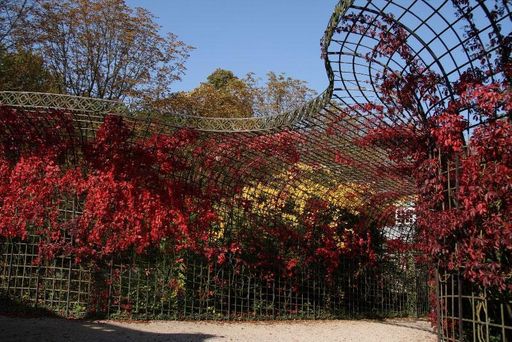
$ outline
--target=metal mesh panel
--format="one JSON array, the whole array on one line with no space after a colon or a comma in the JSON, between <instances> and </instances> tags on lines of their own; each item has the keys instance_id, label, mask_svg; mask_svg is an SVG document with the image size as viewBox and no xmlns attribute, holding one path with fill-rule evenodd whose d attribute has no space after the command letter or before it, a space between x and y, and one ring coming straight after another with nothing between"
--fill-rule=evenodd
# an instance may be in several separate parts
<instances>
[{"instance_id":1,"label":"metal mesh panel","mask_svg":"<svg viewBox=\"0 0 512 342\"><path fill-rule=\"evenodd\" d=\"M38 243L37 239L30 239L29 241L16 243L7 242L3 243L0 265L0 294L18 300L23 304L41 308L48 308L60 315L71 317L82 317L86 312L88 306L91 281L91 272L81 266L74 265L70 257L57 257L52 262L36 265L32 264L37 256L37 249Z\"/></svg>"},{"instance_id":2,"label":"metal mesh panel","mask_svg":"<svg viewBox=\"0 0 512 342\"><path fill-rule=\"evenodd\" d=\"M0 294L19 299L28 305L45 308L67 317L82 317L86 314L116 318L152 319L315 319L371 317L422 316L427 312L428 288L426 284L426 272L422 270L387 267L370 269L361 271L351 260L345 260L337 272L329 277L315 269L306 269L295 277L280 275L271 278L260 272L227 264L221 267L209 265L196 257L190 256L185 263L176 263L173 256L159 253L149 256L135 256L122 260L111 259L104 267L88 269L73 263L70 258L58 257L53 262L35 266L31 265L32 259L36 257L37 239L33 238L28 241L9 241L3 243L0 268Z\"/></svg>"},{"instance_id":3,"label":"metal mesh panel","mask_svg":"<svg viewBox=\"0 0 512 342\"><path fill-rule=\"evenodd\" d=\"M441 341L508 341L512 339L512 299L507 294L499 296L476 286L465 280L459 274L442 273L437 276L439 302L438 306L439 318L438 328L441 332Z\"/></svg>"}]
</instances>

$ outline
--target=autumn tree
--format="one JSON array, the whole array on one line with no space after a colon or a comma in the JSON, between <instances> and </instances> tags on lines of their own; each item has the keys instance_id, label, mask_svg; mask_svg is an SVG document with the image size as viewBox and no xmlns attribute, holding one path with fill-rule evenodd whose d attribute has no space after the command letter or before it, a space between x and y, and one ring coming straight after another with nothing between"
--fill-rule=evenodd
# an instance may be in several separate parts
<instances>
[{"instance_id":1,"label":"autumn tree","mask_svg":"<svg viewBox=\"0 0 512 342\"><path fill-rule=\"evenodd\" d=\"M317 93L308 87L307 82L290 77L283 73L277 74L273 72L269 72L265 83L261 86L258 85L258 81L253 74L247 74L245 81L253 89L254 97L254 111L255 115L262 116L275 115L293 110L299 107L314 97Z\"/></svg>"},{"instance_id":2,"label":"autumn tree","mask_svg":"<svg viewBox=\"0 0 512 342\"><path fill-rule=\"evenodd\" d=\"M272 115L283 113L299 107L311 99L316 93L308 87L305 81L294 79L283 74L268 73L266 82L261 85L261 80L257 79L253 73L249 73L243 79L236 77L232 71L221 69L217 69L208 76L206 81L191 91L176 93L169 97L153 103L153 107L166 112L196 116L211 117L246 117Z\"/></svg>"},{"instance_id":3,"label":"autumn tree","mask_svg":"<svg viewBox=\"0 0 512 342\"><path fill-rule=\"evenodd\" d=\"M33 0L0 0L0 45L3 49L10 50L16 45L16 40L12 38L16 37L16 31L22 27L26 18L30 12L33 6Z\"/></svg>"},{"instance_id":4,"label":"autumn tree","mask_svg":"<svg viewBox=\"0 0 512 342\"><path fill-rule=\"evenodd\" d=\"M207 77L207 80L194 89L188 92L181 92L175 93L166 98L155 101L151 104L152 109L156 109L163 112L195 116L212 117L251 117L253 114L253 91L247 83L234 75L230 70L218 69Z\"/></svg>"},{"instance_id":5,"label":"autumn tree","mask_svg":"<svg viewBox=\"0 0 512 342\"><path fill-rule=\"evenodd\" d=\"M136 100L154 99L167 95L173 82L180 79L185 70L184 64L191 48L171 33L165 36L160 35L159 31L161 27L154 21L155 17L143 8L131 8L125 4L124 0L36 0L30 23L25 29L32 32L33 39L31 46L44 60L45 65L51 73L60 78L59 91L63 93L109 99Z\"/></svg>"}]
</instances>

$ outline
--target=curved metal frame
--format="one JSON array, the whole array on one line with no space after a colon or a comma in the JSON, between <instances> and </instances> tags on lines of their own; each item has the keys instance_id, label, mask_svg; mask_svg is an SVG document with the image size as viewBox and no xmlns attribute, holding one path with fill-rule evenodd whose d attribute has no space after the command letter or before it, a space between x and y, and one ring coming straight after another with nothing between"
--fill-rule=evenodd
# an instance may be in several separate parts
<instances>
[{"instance_id":1,"label":"curved metal frame","mask_svg":"<svg viewBox=\"0 0 512 342\"><path fill-rule=\"evenodd\" d=\"M320 165L315 173L308 175L311 179L330 184L370 184L378 192L392 191L409 197L415 193L414 181L407 175L381 174L381 164L392 165L383 151L361 147L357 142L360 136L373 127L377 120L386 122L386 118L372 118L357 109L370 101L379 103L379 92L374 82L376 74L386 69L395 71L403 76L407 73L407 66L396 56L376 58L367 58L379 42L370 33L376 19L383 18L403 28L408 34L406 42L416 58L428 68L435 68L445 81L444 89L440 89L440 104L453 96L452 83L465 67L470 67L475 64L477 58L467 53L465 46L467 42L453 26L461 20L449 13L453 10L448 0L433 4L426 0L419 0L403 3L399 0L376 1L362 0L342 0L336 5L321 42L321 49L329 82L327 89L315 99L294 111L273 116L248 118L210 118L168 114L163 122L158 115L146 114L143 118L118 102L64 95L20 92L0 92L0 104L30 109L61 109L82 114L74 115L83 140L91 137L107 113L122 115L132 120L143 121L143 135L152 132L168 132L177 127L187 127L201 131L203 136L219 140L231 139L236 140L291 131L301 134L303 142L300 147L301 161L310 165ZM340 24L348 18L364 19L365 31L357 33L341 29ZM255 151L244 151L246 156L239 161L235 155L226 155L233 163L233 167L242 168L243 164L260 157ZM269 170L268 174L254 174L251 181L264 183L273 181L275 171ZM355 166L348 167L336 161L337 152L342 152ZM271 169L276 170L290 169L293 165L277 160ZM437 104L429 105L418 99L418 103L424 106L423 112L427 115L436 109ZM507 12L496 20L499 24L511 16L507 7ZM451 44L441 39L445 33L453 33ZM482 32L486 33L491 25L484 25ZM436 43L445 50L434 51ZM422 17L418 15L418 5L422 12ZM423 38L425 31L432 36ZM436 28L429 22L436 21ZM480 4L471 9L476 10Z\"/></svg>"},{"instance_id":2,"label":"curved metal frame","mask_svg":"<svg viewBox=\"0 0 512 342\"><path fill-rule=\"evenodd\" d=\"M61 109L78 114L77 123L83 115L88 125L77 125L83 137L92 135L107 113L122 115L132 120L142 120L146 122L144 135L151 131L167 131L179 127L193 128L201 132L201 137L220 142L227 140L239 144L275 134L293 132L300 135L301 162L312 167L310 171L301 173L302 178L291 185L298 188L309 181L325 184L325 194L340 184L351 187L362 196L369 197L369 190L354 185L369 185L374 192L396 192L409 199L415 192L414 181L407 175L387 174L383 176L379 172L383 165L393 166L383 151L369 149L358 145L357 140L377 122L386 123L389 118L369 117L368 113L357 109L369 103L383 103L376 80L383 71L390 71L405 78L408 65L396 54L387 57L372 55L380 42L371 31L376 30L376 21L383 20L406 31L405 43L425 69L436 72L443 82L438 91L439 103L428 103L420 97L416 99L421 113L426 117L434 114L437 109L455 96L453 86L463 72L480 64L480 56L468 52L467 45L472 41L483 46L487 45L489 33L494 33L497 40L511 34L512 13L506 1L503 13L494 17L482 0L469 7L472 16L480 16L479 26L470 28L477 34L466 38L457 27L463 25L464 17L453 14L454 9L450 0L435 1L421 0L340 0L336 6L321 41L321 51L329 83L327 89L315 99L293 111L273 116L246 118L210 118L168 114L165 121L160 121L158 115L147 114L146 118L140 118L121 103L66 95L19 92L0 92L0 105L38 110ZM237 151L218 151L219 157L228 159L232 170L244 170L257 158L271 159L264 173L248 170L243 181L247 185L264 184L280 189L276 194L268 193L277 204L284 191L289 191L290 184L275 175L294 169L292 164L277 157L273 159L264 153L245 149L242 156ZM219 182L227 191L232 187L239 184L240 180L231 179L221 172L198 170L198 174L189 177L210 177ZM339 151L355 165L343 165L336 161L336 155ZM364 24L364 30L356 32L350 28L351 20ZM490 79L500 77L492 73L493 66L486 61ZM417 123L418 117L402 117L403 122ZM389 233L401 237L403 231ZM348 23L349 28L341 26ZM496 53L488 49L489 54Z\"/></svg>"}]
</instances>

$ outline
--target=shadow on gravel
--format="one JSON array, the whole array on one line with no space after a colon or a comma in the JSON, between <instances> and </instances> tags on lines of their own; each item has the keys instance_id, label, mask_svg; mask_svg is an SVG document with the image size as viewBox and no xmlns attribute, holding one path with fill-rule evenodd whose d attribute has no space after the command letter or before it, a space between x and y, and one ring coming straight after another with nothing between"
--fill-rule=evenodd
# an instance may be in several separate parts
<instances>
[{"instance_id":1,"label":"shadow on gravel","mask_svg":"<svg viewBox=\"0 0 512 342\"><path fill-rule=\"evenodd\" d=\"M387 320L379 320L378 322L382 324L390 325L395 326L411 329L428 332L430 333L434 333L433 329L430 327L430 323L426 320L413 320L409 321L407 320L403 320L395 321L391 319Z\"/></svg>"},{"instance_id":2,"label":"shadow on gravel","mask_svg":"<svg viewBox=\"0 0 512 342\"><path fill-rule=\"evenodd\" d=\"M199 333L154 333L121 327L107 323L88 320L74 320L61 318L51 311L14 300L0 294L0 341L5 342L41 342L62 342L66 341L89 342L103 341L108 342L134 341L149 342L173 341L180 342L201 342L219 336ZM143 325L144 321L137 324Z\"/></svg>"},{"instance_id":3,"label":"shadow on gravel","mask_svg":"<svg viewBox=\"0 0 512 342\"><path fill-rule=\"evenodd\" d=\"M33 318L36 317L60 317L53 312L44 308L39 307L35 307L32 305L23 303L20 301L16 301L0 293L0 315L4 316L15 317L29 317Z\"/></svg>"},{"instance_id":4,"label":"shadow on gravel","mask_svg":"<svg viewBox=\"0 0 512 342\"><path fill-rule=\"evenodd\" d=\"M182 342L201 342L216 337L222 337L213 335L196 333L154 333L130 329L110 324L84 320L71 320L56 318L25 318L0 316L0 341L7 342L27 341L28 342L51 341L59 342L64 341L93 342L97 341L112 342L130 341L155 342L171 341Z\"/></svg>"}]
</instances>

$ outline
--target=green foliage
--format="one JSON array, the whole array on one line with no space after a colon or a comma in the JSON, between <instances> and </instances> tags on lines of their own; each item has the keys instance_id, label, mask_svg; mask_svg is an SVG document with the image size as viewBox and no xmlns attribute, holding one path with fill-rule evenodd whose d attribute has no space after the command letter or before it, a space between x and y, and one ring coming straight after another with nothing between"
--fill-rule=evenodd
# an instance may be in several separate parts
<instances>
[{"instance_id":1,"label":"green foliage","mask_svg":"<svg viewBox=\"0 0 512 342\"><path fill-rule=\"evenodd\" d=\"M58 88L57 78L48 71L44 65L43 58L29 51L22 50L14 52L10 52L0 49L0 90L32 91L47 92L56 92Z\"/></svg>"},{"instance_id":2,"label":"green foliage","mask_svg":"<svg viewBox=\"0 0 512 342\"><path fill-rule=\"evenodd\" d=\"M218 68L211 74L207 77L207 83L211 85L216 89L219 89L227 87L229 83L233 81L238 79L234 74L232 71L227 70Z\"/></svg>"},{"instance_id":3,"label":"green foliage","mask_svg":"<svg viewBox=\"0 0 512 342\"><path fill-rule=\"evenodd\" d=\"M184 74L184 64L191 48L171 33L162 35L153 15L143 8L131 8L122 0L38 0L29 2L32 4L22 11L18 6L10 6L4 11L3 6L4 1L0 1L0 42L8 43L11 50L22 47L39 58L34 65L39 69L43 66L59 79L58 86L59 92L75 95L111 99L125 99L137 103L147 102L169 94L171 84ZM18 24L11 27L3 39L1 28L11 12L19 15ZM30 79L29 75L23 75L25 79Z\"/></svg>"}]
</instances>

